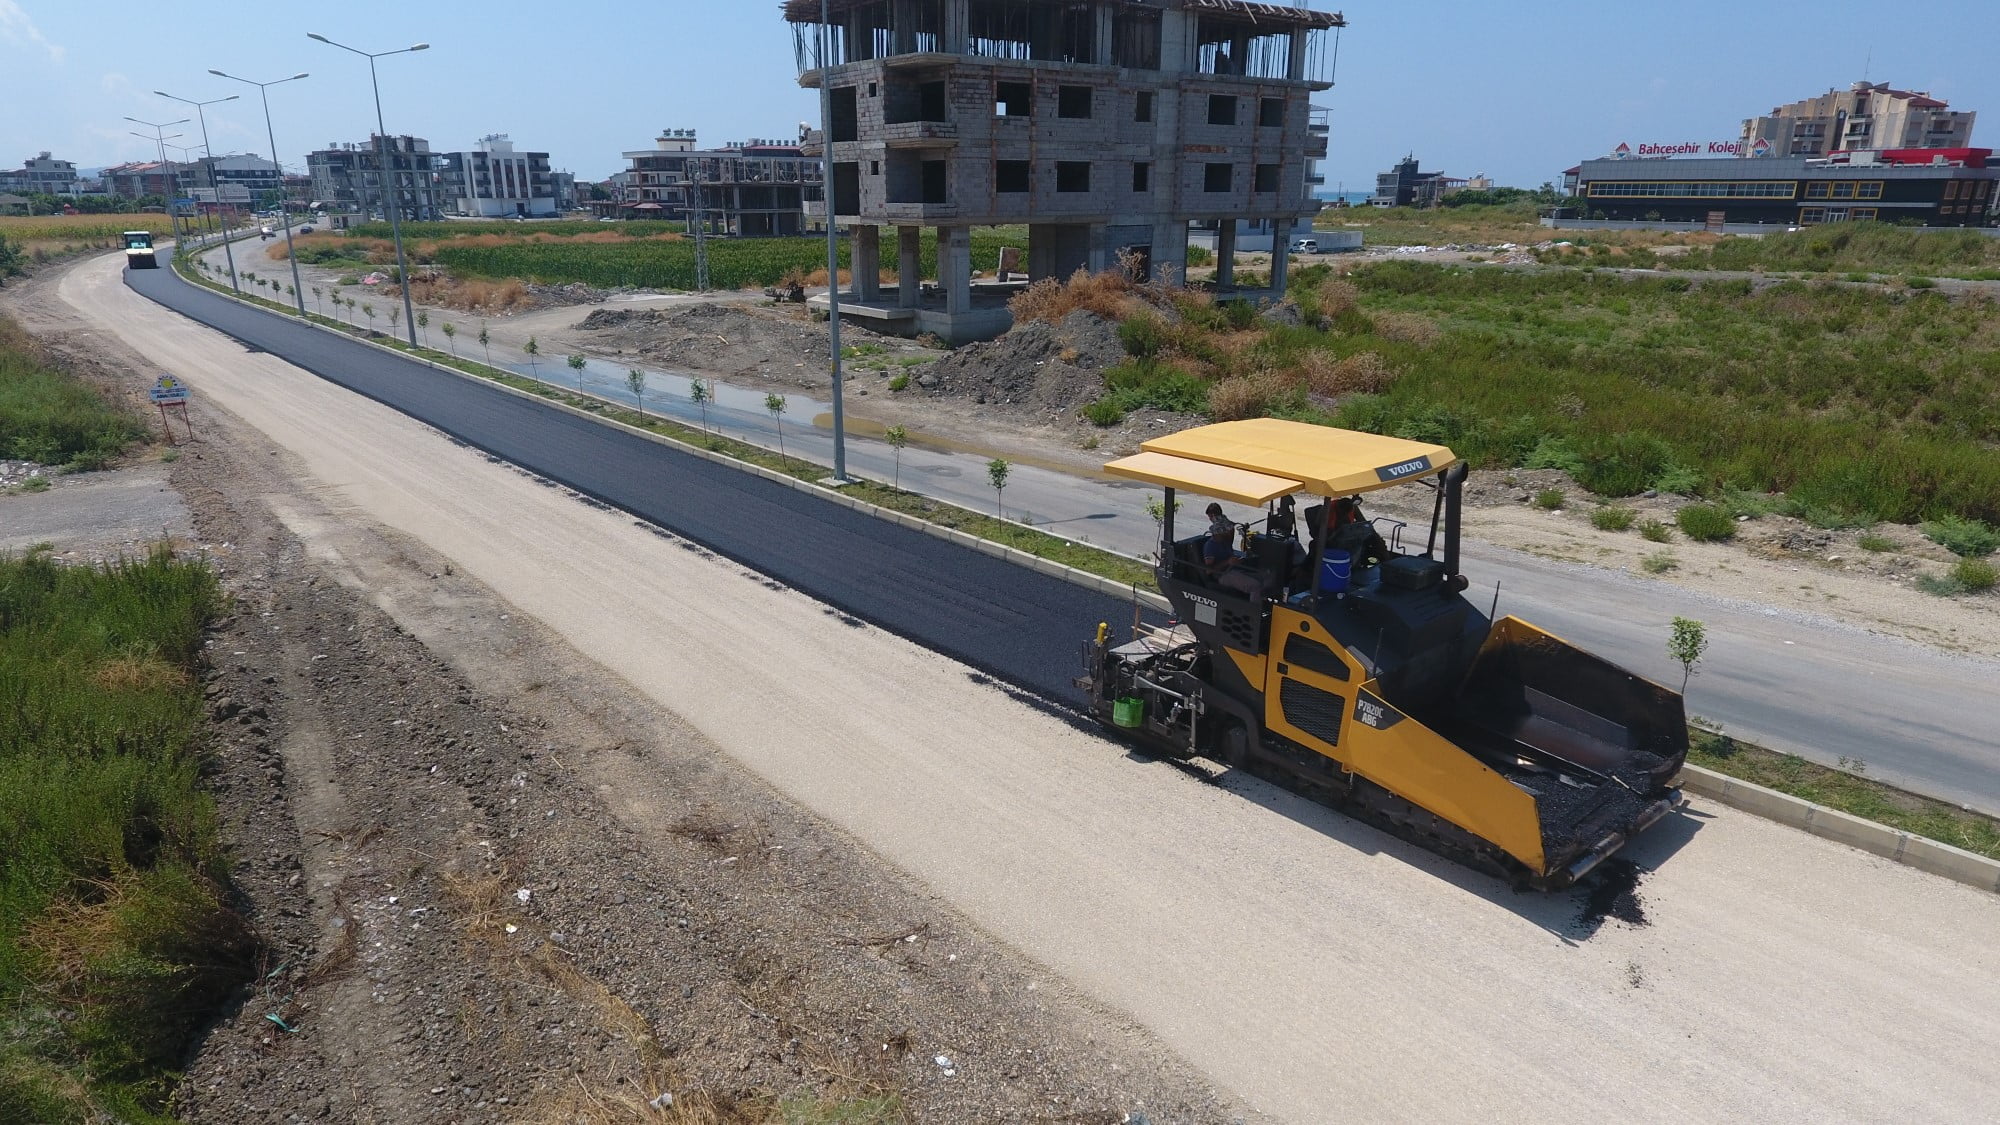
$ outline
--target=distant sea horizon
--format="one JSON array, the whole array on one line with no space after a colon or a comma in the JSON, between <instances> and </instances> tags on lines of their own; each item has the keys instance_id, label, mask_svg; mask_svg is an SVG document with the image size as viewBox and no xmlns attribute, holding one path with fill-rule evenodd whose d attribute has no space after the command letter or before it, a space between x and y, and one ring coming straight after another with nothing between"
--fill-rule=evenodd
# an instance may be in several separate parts
<instances>
[{"instance_id":1,"label":"distant sea horizon","mask_svg":"<svg viewBox=\"0 0 2000 1125\"><path fill-rule=\"evenodd\" d=\"M1372 192L1362 191L1324 191L1314 192L1315 198L1325 202L1330 203L1345 199L1350 205L1355 206L1363 205L1371 196Z\"/></svg>"}]
</instances>

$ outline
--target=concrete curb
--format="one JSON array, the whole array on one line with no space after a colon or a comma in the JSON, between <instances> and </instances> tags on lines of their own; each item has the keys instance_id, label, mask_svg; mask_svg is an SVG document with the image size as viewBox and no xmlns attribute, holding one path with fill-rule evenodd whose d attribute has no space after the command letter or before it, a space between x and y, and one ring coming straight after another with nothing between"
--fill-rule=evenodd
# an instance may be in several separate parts
<instances>
[{"instance_id":1,"label":"concrete curb","mask_svg":"<svg viewBox=\"0 0 2000 1125\"><path fill-rule=\"evenodd\" d=\"M623 431L701 459L726 466L802 492L806 492L861 513L942 539L1100 594L1131 601L1159 613L1172 613L1171 605L1163 596L961 531L851 497L838 490L772 470L614 419L599 413L525 391L495 379L483 378L379 342L332 328L288 310L279 315L435 370ZM267 313L276 312L254 301L182 276L182 280L221 297ZM1013 521L1003 521L1047 536L1047 531ZM764 447L739 438L729 438L743 444Z\"/></svg>"},{"instance_id":2,"label":"concrete curb","mask_svg":"<svg viewBox=\"0 0 2000 1125\"><path fill-rule=\"evenodd\" d=\"M1728 806L1925 871L1993 893L2000 893L2000 862L1696 766L1686 765L1680 779L1685 789ZM737 459L489 379L478 376L349 333L338 332L346 338L448 374L630 433L676 450L819 497L861 513L942 539L1086 589L1169 615L1172 605L1161 595L845 495L839 491ZM270 313L257 303L202 285L212 293ZM331 334L338 331L308 319L302 322Z\"/></svg>"},{"instance_id":3,"label":"concrete curb","mask_svg":"<svg viewBox=\"0 0 2000 1125\"><path fill-rule=\"evenodd\" d=\"M1870 821L1694 765L1686 765L1680 779L1685 789L1732 807L1902 864L1992 893L2000 893L2000 862L1951 846Z\"/></svg>"}]
</instances>

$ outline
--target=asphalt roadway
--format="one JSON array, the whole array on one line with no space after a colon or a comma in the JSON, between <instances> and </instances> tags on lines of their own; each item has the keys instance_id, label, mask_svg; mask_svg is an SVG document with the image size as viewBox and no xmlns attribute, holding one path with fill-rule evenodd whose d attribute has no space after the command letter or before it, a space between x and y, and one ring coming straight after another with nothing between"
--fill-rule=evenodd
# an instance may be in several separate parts
<instances>
[{"instance_id":1,"label":"asphalt roadway","mask_svg":"<svg viewBox=\"0 0 2000 1125\"><path fill-rule=\"evenodd\" d=\"M164 270L126 272L130 287L174 311L419 420L473 447L673 532L845 612L1057 703L1080 699L1070 680L1078 672L1080 647L1102 621L1130 621L1131 605L578 416L558 411L500 389L216 296Z\"/></svg>"}]
</instances>

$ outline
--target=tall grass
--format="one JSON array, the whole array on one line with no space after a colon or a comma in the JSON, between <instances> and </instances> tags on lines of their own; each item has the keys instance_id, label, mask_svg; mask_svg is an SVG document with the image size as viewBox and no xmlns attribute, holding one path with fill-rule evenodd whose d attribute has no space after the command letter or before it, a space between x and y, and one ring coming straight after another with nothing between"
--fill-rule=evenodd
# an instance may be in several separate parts
<instances>
[{"instance_id":1,"label":"tall grass","mask_svg":"<svg viewBox=\"0 0 2000 1125\"><path fill-rule=\"evenodd\" d=\"M400 224L402 235L407 239L447 239L479 235L499 235L520 236L543 234L562 236L614 232L626 237L640 238L663 234L685 232L682 222L638 220L603 223L595 221L560 220L516 223L509 220L465 221L412 222ZM353 225L348 231L360 237L387 239L392 237L392 226L386 222L369 222Z\"/></svg>"},{"instance_id":2,"label":"tall grass","mask_svg":"<svg viewBox=\"0 0 2000 1125\"><path fill-rule=\"evenodd\" d=\"M12 322L0 316L0 456L53 465L75 464L84 468L97 467L131 443L144 437L145 429L139 418L110 404L86 385L51 368L40 358L29 337Z\"/></svg>"},{"instance_id":3,"label":"tall grass","mask_svg":"<svg viewBox=\"0 0 2000 1125\"><path fill-rule=\"evenodd\" d=\"M211 802L199 787L202 711L196 672L204 625L219 610L220 596L211 572L161 551L147 559L94 569L59 566L43 555L0 559L0 855L0 1056L0 1121L84 1120L93 1108L125 1119L162 1113L191 1038L247 976L257 943L242 919L226 905L226 870Z\"/></svg>"},{"instance_id":4,"label":"tall grass","mask_svg":"<svg viewBox=\"0 0 2000 1125\"><path fill-rule=\"evenodd\" d=\"M16 242L97 240L116 241L126 230L147 230L157 235L172 233L171 219L166 214L135 213L119 215L0 216L0 234Z\"/></svg>"},{"instance_id":5,"label":"tall grass","mask_svg":"<svg viewBox=\"0 0 2000 1125\"><path fill-rule=\"evenodd\" d=\"M1378 394L1357 396L1321 417L1359 428L1443 441L1478 463L1519 466L1535 456L1570 462L1586 487L1610 496L1627 495L1673 477L1678 484L1786 492L1796 507L1831 518L1913 521L1953 514L1995 522L2000 508L2000 322L1990 301L1786 283L1755 293L1744 283L1718 282L1692 286L1574 271L1529 274L1391 262L1354 273L1362 305L1334 327L1332 347L1377 350L1404 373ZM1444 326L1442 337L1427 351L1377 336L1369 316L1385 311L1424 313Z\"/></svg>"},{"instance_id":6,"label":"tall grass","mask_svg":"<svg viewBox=\"0 0 2000 1125\"><path fill-rule=\"evenodd\" d=\"M1708 247L1692 250L1676 263L1679 267L1698 269L1825 272L1870 271L1898 273L1918 272L1948 276L1984 276L2000 268L2000 241L1973 230L1919 230L1872 222L1844 222L1758 237L1727 238Z\"/></svg>"}]
</instances>

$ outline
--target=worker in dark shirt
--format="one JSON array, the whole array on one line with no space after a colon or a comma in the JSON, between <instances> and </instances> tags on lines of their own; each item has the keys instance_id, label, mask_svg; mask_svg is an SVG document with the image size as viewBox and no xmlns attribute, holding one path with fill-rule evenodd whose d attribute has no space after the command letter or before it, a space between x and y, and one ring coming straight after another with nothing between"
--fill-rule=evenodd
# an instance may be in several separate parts
<instances>
[{"instance_id":1,"label":"worker in dark shirt","mask_svg":"<svg viewBox=\"0 0 2000 1125\"><path fill-rule=\"evenodd\" d=\"M1329 546L1349 552L1354 567L1358 569L1364 566L1375 565L1388 558L1389 551L1385 543L1370 521L1363 515L1357 498L1349 497L1336 501L1332 510L1333 525L1330 530Z\"/></svg>"}]
</instances>

